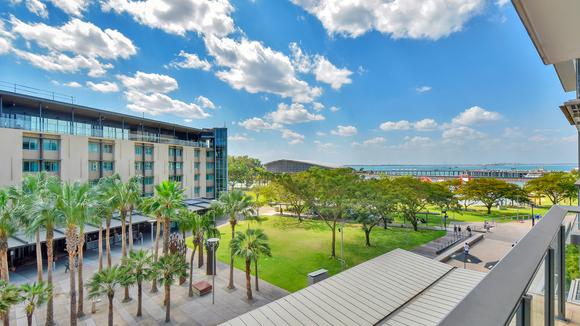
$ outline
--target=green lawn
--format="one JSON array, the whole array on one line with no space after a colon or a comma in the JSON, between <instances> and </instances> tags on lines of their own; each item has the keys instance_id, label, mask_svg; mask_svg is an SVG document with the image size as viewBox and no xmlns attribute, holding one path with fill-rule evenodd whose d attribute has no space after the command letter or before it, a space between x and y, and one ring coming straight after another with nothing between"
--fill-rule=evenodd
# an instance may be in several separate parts
<instances>
[{"instance_id":1,"label":"green lawn","mask_svg":"<svg viewBox=\"0 0 580 326\"><path fill-rule=\"evenodd\" d=\"M321 268L325 268L333 275L340 271L340 261L330 258L331 231L322 221L306 221L299 223L297 219L284 217L266 217L262 223L250 222L252 228L262 228L269 237L273 256L261 260L259 266L260 278L292 292L304 288L307 284L307 274ZM391 229L385 230L376 226L371 235L371 242L372 246L368 248L364 246L364 234L358 225L349 225L345 227L344 240L344 251L347 267L351 267L396 248L411 249L445 235L443 231L414 231L406 229ZM220 228L222 235L218 252L218 259L223 262L229 263L229 243L231 238L229 225ZM247 226L248 221L242 221L237 226L236 230L244 230ZM337 256L340 256L340 233L337 232ZM243 261L236 257L235 266L243 270Z\"/></svg>"}]
</instances>

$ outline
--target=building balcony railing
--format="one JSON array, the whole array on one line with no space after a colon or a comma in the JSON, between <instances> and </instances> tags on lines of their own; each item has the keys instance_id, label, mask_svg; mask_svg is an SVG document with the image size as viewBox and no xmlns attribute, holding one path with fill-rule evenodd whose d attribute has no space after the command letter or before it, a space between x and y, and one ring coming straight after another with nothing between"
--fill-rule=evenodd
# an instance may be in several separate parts
<instances>
[{"instance_id":1,"label":"building balcony railing","mask_svg":"<svg viewBox=\"0 0 580 326\"><path fill-rule=\"evenodd\" d=\"M131 133L126 130L119 129L119 132L103 132L103 129L93 128L87 124L78 122L72 123L73 127L71 129L71 122L63 120L45 119L43 123L38 122L39 118L32 119L28 116L23 116L15 115L9 116L5 114L0 117L0 127L5 128L18 129L38 132L42 132L102 138L149 142L203 148L210 148L208 142L201 142L164 137L158 135Z\"/></svg>"}]
</instances>

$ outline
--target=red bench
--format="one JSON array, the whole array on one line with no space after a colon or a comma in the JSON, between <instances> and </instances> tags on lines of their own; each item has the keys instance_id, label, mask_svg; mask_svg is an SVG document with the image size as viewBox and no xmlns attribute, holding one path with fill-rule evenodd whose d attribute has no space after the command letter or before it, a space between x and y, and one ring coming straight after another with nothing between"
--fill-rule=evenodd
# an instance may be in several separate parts
<instances>
[{"instance_id":1,"label":"red bench","mask_svg":"<svg viewBox=\"0 0 580 326\"><path fill-rule=\"evenodd\" d=\"M200 281L193 284L193 288L197 291L199 296L202 296L206 294L211 293L212 289L212 285L210 284L206 281Z\"/></svg>"}]
</instances>

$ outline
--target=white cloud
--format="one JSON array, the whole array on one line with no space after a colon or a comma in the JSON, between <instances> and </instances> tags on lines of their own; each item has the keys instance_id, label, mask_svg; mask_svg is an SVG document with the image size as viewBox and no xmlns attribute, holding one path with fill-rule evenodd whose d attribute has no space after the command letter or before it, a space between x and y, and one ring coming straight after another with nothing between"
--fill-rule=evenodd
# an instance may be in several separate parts
<instances>
[{"instance_id":1,"label":"white cloud","mask_svg":"<svg viewBox=\"0 0 580 326\"><path fill-rule=\"evenodd\" d=\"M329 109L330 111L334 113L335 112L337 112L341 109L335 106L331 106Z\"/></svg>"},{"instance_id":2,"label":"white cloud","mask_svg":"<svg viewBox=\"0 0 580 326\"><path fill-rule=\"evenodd\" d=\"M345 68L338 68L322 55L314 55L314 56L304 53L297 43L293 42L288 46L290 47L292 63L296 70L302 73L313 73L317 81L319 81L331 85L332 88L338 90L344 85L353 82L350 78L352 71Z\"/></svg>"},{"instance_id":3,"label":"white cloud","mask_svg":"<svg viewBox=\"0 0 580 326\"><path fill-rule=\"evenodd\" d=\"M495 3L497 6L501 8L508 4L511 1L509 0L496 0Z\"/></svg>"},{"instance_id":4,"label":"white cloud","mask_svg":"<svg viewBox=\"0 0 580 326\"><path fill-rule=\"evenodd\" d=\"M51 83L58 86L62 86L74 88L79 88L83 86L79 83L75 81L73 81L62 83L56 80L52 80Z\"/></svg>"},{"instance_id":5,"label":"white cloud","mask_svg":"<svg viewBox=\"0 0 580 326\"><path fill-rule=\"evenodd\" d=\"M366 147L378 145L383 144L387 141L386 140L384 137L376 137L365 140L361 143L357 142L353 142L352 145L354 147Z\"/></svg>"},{"instance_id":6,"label":"white cloud","mask_svg":"<svg viewBox=\"0 0 580 326\"><path fill-rule=\"evenodd\" d=\"M119 89L118 85L114 82L105 81L100 83L95 83L91 81L89 81L85 84L92 90L97 92L106 93L110 93L117 92L120 90Z\"/></svg>"},{"instance_id":7,"label":"white cloud","mask_svg":"<svg viewBox=\"0 0 580 326\"><path fill-rule=\"evenodd\" d=\"M282 126L276 123L271 123L266 121L261 118L255 117L244 120L238 124L246 129L253 131L269 130L276 129L280 128Z\"/></svg>"},{"instance_id":8,"label":"white cloud","mask_svg":"<svg viewBox=\"0 0 580 326\"><path fill-rule=\"evenodd\" d=\"M206 97L200 95L196 98L196 102L203 108L210 109L215 109L216 107L214 103L209 99Z\"/></svg>"},{"instance_id":9,"label":"white cloud","mask_svg":"<svg viewBox=\"0 0 580 326\"><path fill-rule=\"evenodd\" d=\"M50 26L42 23L30 24L23 22L13 16L9 19L12 25L12 33L17 34L27 41L35 42L41 47L46 49L50 52L68 52L88 58L116 59L121 58L126 59L136 54L137 50L132 41L116 30L110 29L102 30L97 26L89 22L84 22L76 18L59 27Z\"/></svg>"},{"instance_id":10,"label":"white cloud","mask_svg":"<svg viewBox=\"0 0 580 326\"><path fill-rule=\"evenodd\" d=\"M255 140L253 138L249 137L245 134L233 134L235 135L228 136L228 140L231 141L239 142Z\"/></svg>"},{"instance_id":11,"label":"white cloud","mask_svg":"<svg viewBox=\"0 0 580 326\"><path fill-rule=\"evenodd\" d=\"M408 136L404 138L405 142L398 147L403 148L411 148L422 147L431 146L432 144L432 139L428 137L418 136L410 137Z\"/></svg>"},{"instance_id":12,"label":"white cloud","mask_svg":"<svg viewBox=\"0 0 580 326\"><path fill-rule=\"evenodd\" d=\"M47 8L45 4L39 0L25 0L24 1L26 8L32 13L42 18L48 18L48 12ZM23 1L23 0L12 0L12 3L19 4Z\"/></svg>"},{"instance_id":13,"label":"white cloud","mask_svg":"<svg viewBox=\"0 0 580 326\"><path fill-rule=\"evenodd\" d=\"M473 16L480 12L484 5L484 0L384 0L349 1L343 0L291 0L296 4L302 7L307 11L318 18L329 34L338 34L350 37L357 37L369 31L374 30L387 34L396 39L401 38L410 38L414 39L423 38L436 40L462 30L465 23Z\"/></svg>"},{"instance_id":14,"label":"white cloud","mask_svg":"<svg viewBox=\"0 0 580 326\"><path fill-rule=\"evenodd\" d=\"M282 130L282 138L289 140L288 144L293 145L299 144L304 142L305 136L296 132L287 129L283 129L285 130Z\"/></svg>"},{"instance_id":15,"label":"white cloud","mask_svg":"<svg viewBox=\"0 0 580 326\"><path fill-rule=\"evenodd\" d=\"M275 111L268 113L266 117L275 123L284 124L288 124L303 123L307 122L324 120L326 118L320 114L315 114L310 112L305 108L303 104L297 103L292 103L290 106L284 103L280 103Z\"/></svg>"},{"instance_id":16,"label":"white cloud","mask_svg":"<svg viewBox=\"0 0 580 326\"><path fill-rule=\"evenodd\" d=\"M186 103L182 101L174 99L164 94L158 93L145 94L137 90L129 90L125 92L125 96L128 102L127 108L136 112L147 113L152 115L167 114L174 114L189 119L203 119L210 116L204 110L195 103Z\"/></svg>"},{"instance_id":17,"label":"white cloud","mask_svg":"<svg viewBox=\"0 0 580 326\"><path fill-rule=\"evenodd\" d=\"M443 131L442 136L444 142L450 143L463 144L467 141L480 139L486 136L481 132L466 126L457 126Z\"/></svg>"},{"instance_id":18,"label":"white cloud","mask_svg":"<svg viewBox=\"0 0 580 326\"><path fill-rule=\"evenodd\" d=\"M318 131L316 132L316 136L320 136L320 137L328 135L324 132Z\"/></svg>"},{"instance_id":19,"label":"white cloud","mask_svg":"<svg viewBox=\"0 0 580 326\"><path fill-rule=\"evenodd\" d=\"M325 106L321 103L317 102L314 102L313 105L313 109L318 112L324 109Z\"/></svg>"},{"instance_id":20,"label":"white cloud","mask_svg":"<svg viewBox=\"0 0 580 326\"><path fill-rule=\"evenodd\" d=\"M154 28L160 29L168 33L184 36L188 32L193 32L203 34L210 34L220 36L224 36L234 31L234 24L233 20L230 16L234 9L228 0L147 0L141 1L119 0L101 0L101 7L104 12L114 11L119 14L126 13L133 17L133 19L141 24Z\"/></svg>"},{"instance_id":21,"label":"white cloud","mask_svg":"<svg viewBox=\"0 0 580 326\"><path fill-rule=\"evenodd\" d=\"M90 0L50 0L54 6L58 7L66 13L73 16L81 17L86 10L89 4Z\"/></svg>"},{"instance_id":22,"label":"white cloud","mask_svg":"<svg viewBox=\"0 0 580 326\"><path fill-rule=\"evenodd\" d=\"M486 122L491 122L501 120L502 118L501 114L497 112L489 111L485 109L478 106L474 106L468 109L467 109L452 119L452 124L456 125L460 125L467 126L479 123Z\"/></svg>"},{"instance_id":23,"label":"white cloud","mask_svg":"<svg viewBox=\"0 0 580 326\"><path fill-rule=\"evenodd\" d=\"M394 122L392 121L387 121L380 124L380 129L384 131L401 130L406 130L411 129L412 125L409 121L405 120L402 120Z\"/></svg>"},{"instance_id":24,"label":"white cloud","mask_svg":"<svg viewBox=\"0 0 580 326\"><path fill-rule=\"evenodd\" d=\"M178 84L176 80L170 76L152 73L145 73L137 70L133 77L128 76L124 75L117 75L117 77L125 87L132 90L136 90L140 92L147 93L153 92L162 93L167 93L178 89Z\"/></svg>"},{"instance_id":25,"label":"white cloud","mask_svg":"<svg viewBox=\"0 0 580 326\"><path fill-rule=\"evenodd\" d=\"M331 134L344 137L353 136L357 134L357 128L353 126L345 126L339 125L338 124L337 129L331 131Z\"/></svg>"},{"instance_id":26,"label":"white cloud","mask_svg":"<svg viewBox=\"0 0 580 326\"><path fill-rule=\"evenodd\" d=\"M208 72L211 68L211 63L204 59L200 59L197 54L188 53L183 51L183 50L177 55L183 59L177 59L169 63L168 67L180 68L187 69L200 69Z\"/></svg>"},{"instance_id":27,"label":"white cloud","mask_svg":"<svg viewBox=\"0 0 580 326\"><path fill-rule=\"evenodd\" d=\"M316 140L313 142L319 150L326 150L331 149L336 147L337 146L333 143L329 142L323 142Z\"/></svg>"},{"instance_id":28,"label":"white cloud","mask_svg":"<svg viewBox=\"0 0 580 326\"><path fill-rule=\"evenodd\" d=\"M505 128L503 133L503 137L510 138L516 138L523 137L524 134L520 127L508 127L506 128Z\"/></svg>"},{"instance_id":29,"label":"white cloud","mask_svg":"<svg viewBox=\"0 0 580 326\"><path fill-rule=\"evenodd\" d=\"M315 87L310 87L308 83L297 78L295 70L287 56L280 52L275 51L259 42L243 39L239 42L229 38L219 38L209 34L205 39L205 44L209 54L215 58L216 64L224 68L216 72L216 76L236 89L242 89L250 93L266 92L279 95L284 98L292 98L294 102L299 102L303 103L310 102L322 94L322 89Z\"/></svg>"},{"instance_id":30,"label":"white cloud","mask_svg":"<svg viewBox=\"0 0 580 326\"><path fill-rule=\"evenodd\" d=\"M415 88L416 92L420 93L424 93L429 92L433 89L432 88L431 86L420 86L420 87Z\"/></svg>"},{"instance_id":31,"label":"white cloud","mask_svg":"<svg viewBox=\"0 0 580 326\"><path fill-rule=\"evenodd\" d=\"M432 119L426 118L428 119L423 119L414 123L413 125L416 130L419 131L429 131L437 129L438 125L436 121Z\"/></svg>"},{"instance_id":32,"label":"white cloud","mask_svg":"<svg viewBox=\"0 0 580 326\"><path fill-rule=\"evenodd\" d=\"M89 58L79 55L71 57L61 53L52 52L47 55L42 55L16 49L11 50L18 57L27 61L31 64L46 71L53 71L65 73L75 73L84 70L88 70L88 75L91 77L102 77L107 71L113 67L112 64L104 64L93 58Z\"/></svg>"}]
</instances>

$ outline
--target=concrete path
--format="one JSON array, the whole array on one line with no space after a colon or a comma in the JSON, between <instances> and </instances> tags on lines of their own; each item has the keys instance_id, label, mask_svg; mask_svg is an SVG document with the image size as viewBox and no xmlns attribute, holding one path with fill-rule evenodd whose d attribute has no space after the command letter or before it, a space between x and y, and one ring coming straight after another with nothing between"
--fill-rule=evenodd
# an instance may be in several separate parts
<instances>
[{"instance_id":1,"label":"concrete path","mask_svg":"<svg viewBox=\"0 0 580 326\"><path fill-rule=\"evenodd\" d=\"M202 297L188 297L188 284L171 286L171 316L172 322L168 325L213 325L221 323L255 308L285 296L288 292L264 281L260 281L260 292L254 292L254 300L250 301L246 300L245 281L245 273L235 268L235 290L227 290L229 266L218 262L217 267L218 272L215 281L215 302L213 306L211 293ZM150 293L151 285L149 281L143 288L143 317L136 317L137 303L136 287L129 289L133 300L127 303L122 303L123 295L123 290L119 289L116 294L114 304L114 325L155 325L164 324L165 308L162 303L164 294L163 287L159 286L159 293ZM69 274L64 274L64 267L65 259L60 259L57 263L56 270L54 274L55 296L54 312L57 325L69 325ZM85 298L84 309L86 316L78 320L80 325L107 325L108 306L107 299L103 298L96 304L97 310L96 314L91 314L91 301ZM36 281L36 264L19 268L17 272L10 274L10 281L17 284ZM85 253L84 268L84 278L86 283L98 268L98 253L92 250ZM11 320L14 325L26 325L26 317L21 304L11 309ZM46 306L42 306L35 314L33 325L44 325L46 314ZM194 281L205 280L211 283L211 277L205 275L205 268L200 269L194 268ZM113 263L117 263L120 259L120 246L115 246L112 253ZM146 249L151 249L151 241L146 241L143 245ZM135 245L135 250L141 247Z\"/></svg>"}]
</instances>

